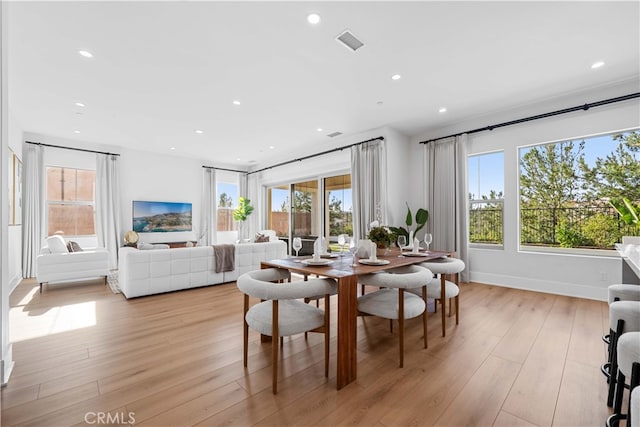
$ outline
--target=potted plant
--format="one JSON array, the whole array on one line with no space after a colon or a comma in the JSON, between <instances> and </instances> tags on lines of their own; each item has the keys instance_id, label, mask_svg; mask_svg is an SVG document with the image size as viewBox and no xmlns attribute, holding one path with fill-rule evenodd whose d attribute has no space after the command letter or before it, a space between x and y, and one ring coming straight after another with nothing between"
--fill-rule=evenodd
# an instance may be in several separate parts
<instances>
[{"instance_id":1,"label":"potted plant","mask_svg":"<svg viewBox=\"0 0 640 427\"><path fill-rule=\"evenodd\" d=\"M395 239L395 234L390 231L387 227L380 226L376 226L371 228L367 236L367 238L376 244L377 248L381 249L385 249L385 254L388 250L392 243Z\"/></svg>"},{"instance_id":2,"label":"potted plant","mask_svg":"<svg viewBox=\"0 0 640 427\"><path fill-rule=\"evenodd\" d=\"M241 196L239 199L239 205L235 208L233 212L233 216L234 220L238 221L238 238L239 242L243 242L245 240L244 235L244 221L246 221L254 209L250 204L250 200Z\"/></svg>"},{"instance_id":3,"label":"potted plant","mask_svg":"<svg viewBox=\"0 0 640 427\"><path fill-rule=\"evenodd\" d=\"M401 227L390 227L390 230L398 236L403 235L407 238L407 242L409 245L413 245L413 238L425 225L429 218L429 214L427 210L420 208L416 211L415 218L416 230L410 230L410 228L413 224L414 220L411 210L407 202L405 202L407 206L407 212L406 216L405 221L407 228Z\"/></svg>"},{"instance_id":4,"label":"potted plant","mask_svg":"<svg viewBox=\"0 0 640 427\"><path fill-rule=\"evenodd\" d=\"M619 214L624 222L628 225L638 225L640 222L639 218L640 214L640 207L634 206L632 202L628 198L624 198L621 200L612 200L609 202Z\"/></svg>"}]
</instances>

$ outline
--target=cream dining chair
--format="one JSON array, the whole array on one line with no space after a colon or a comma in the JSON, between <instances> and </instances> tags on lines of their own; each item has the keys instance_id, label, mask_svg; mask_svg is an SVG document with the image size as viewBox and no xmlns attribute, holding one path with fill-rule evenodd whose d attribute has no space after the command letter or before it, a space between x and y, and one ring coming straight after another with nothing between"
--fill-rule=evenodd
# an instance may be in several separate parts
<instances>
[{"instance_id":1,"label":"cream dining chair","mask_svg":"<svg viewBox=\"0 0 640 427\"><path fill-rule=\"evenodd\" d=\"M248 272L242 275L237 279L237 286L244 295L243 356L244 367L248 365L248 328L250 327L261 334L272 337L272 388L273 394L277 394L278 362L278 338L308 332L319 332L324 334L325 352L325 377L328 377L329 359L330 328L329 295L335 292L336 284L333 279L315 279L285 283L273 283L288 278L289 274L288 270L274 269L265 269ZM325 295L324 311L298 300L319 295ZM263 302L250 306L249 297L260 298Z\"/></svg>"}]
</instances>

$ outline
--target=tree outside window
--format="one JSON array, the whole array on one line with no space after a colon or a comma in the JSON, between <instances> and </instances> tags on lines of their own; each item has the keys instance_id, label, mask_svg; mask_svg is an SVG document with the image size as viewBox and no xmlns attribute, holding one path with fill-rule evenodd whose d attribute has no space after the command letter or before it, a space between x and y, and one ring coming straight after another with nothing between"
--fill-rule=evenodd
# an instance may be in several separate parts
<instances>
[{"instance_id":1,"label":"tree outside window","mask_svg":"<svg viewBox=\"0 0 640 427\"><path fill-rule=\"evenodd\" d=\"M525 245L554 246L573 248L613 249L615 243L620 242L623 235L639 235L640 231L637 226L629 226L623 223L608 201L625 197L637 204L640 200L640 135L637 130L581 139L557 142L520 149L520 242Z\"/></svg>"}]
</instances>

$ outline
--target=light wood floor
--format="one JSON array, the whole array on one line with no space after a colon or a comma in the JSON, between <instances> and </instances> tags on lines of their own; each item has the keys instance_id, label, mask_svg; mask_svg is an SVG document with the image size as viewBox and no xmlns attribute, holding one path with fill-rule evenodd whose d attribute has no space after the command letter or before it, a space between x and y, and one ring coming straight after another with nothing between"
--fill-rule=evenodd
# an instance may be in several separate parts
<instances>
[{"instance_id":1,"label":"light wood floor","mask_svg":"<svg viewBox=\"0 0 640 427\"><path fill-rule=\"evenodd\" d=\"M126 422L131 412L136 425L254 425L329 426L342 425L387 426L471 425L484 426L602 426L610 412L606 406L606 381L598 369L606 356L601 337L608 324L606 303L477 284L461 285L461 324L456 327L454 318L448 318L446 339L441 337L439 315L429 315L429 349L423 349L420 318L408 322L405 349L405 368L397 368L397 335L389 332L388 321L372 318L358 319L358 380L338 392L335 387L335 323L333 329L331 374L328 380L324 378L322 336L315 334L284 339L278 396L271 394L270 344L260 344L258 334L251 332L249 369L242 367L242 298L234 283L129 300L112 293L100 280L77 286L49 286L39 295L36 282L25 280L11 296L11 330L15 367L8 386L2 389L2 425L48 426L98 424L92 414L102 412Z\"/></svg>"}]
</instances>

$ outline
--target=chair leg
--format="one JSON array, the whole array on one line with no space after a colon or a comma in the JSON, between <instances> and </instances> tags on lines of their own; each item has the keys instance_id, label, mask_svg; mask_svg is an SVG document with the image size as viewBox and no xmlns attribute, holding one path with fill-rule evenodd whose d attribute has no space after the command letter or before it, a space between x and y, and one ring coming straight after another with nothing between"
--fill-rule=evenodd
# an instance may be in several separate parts
<instances>
[{"instance_id":1,"label":"chair leg","mask_svg":"<svg viewBox=\"0 0 640 427\"><path fill-rule=\"evenodd\" d=\"M277 394L278 363L278 348L277 337L279 336L278 321L278 300L273 300L272 305L272 369L272 390L273 394Z\"/></svg>"},{"instance_id":2,"label":"chair leg","mask_svg":"<svg viewBox=\"0 0 640 427\"><path fill-rule=\"evenodd\" d=\"M422 297L425 303L425 309L423 313L423 321L424 343L424 349L428 348L427 331L427 321L428 317L427 304L427 293L426 286L422 286Z\"/></svg>"},{"instance_id":3,"label":"chair leg","mask_svg":"<svg viewBox=\"0 0 640 427\"><path fill-rule=\"evenodd\" d=\"M39 291L41 295L42 292L43 284L41 281L39 284Z\"/></svg>"},{"instance_id":4,"label":"chair leg","mask_svg":"<svg viewBox=\"0 0 640 427\"><path fill-rule=\"evenodd\" d=\"M445 275L441 275L441 299L440 297L441 305L441 310L442 332L442 336L445 337L446 335L446 331L445 326L446 328L445 304L445 290L446 286L445 281Z\"/></svg>"},{"instance_id":5,"label":"chair leg","mask_svg":"<svg viewBox=\"0 0 640 427\"><path fill-rule=\"evenodd\" d=\"M452 315L452 298L449 298L449 315L447 316L451 317Z\"/></svg>"},{"instance_id":6,"label":"chair leg","mask_svg":"<svg viewBox=\"0 0 640 427\"><path fill-rule=\"evenodd\" d=\"M400 360L399 367L403 369L404 344L404 289L400 288L398 289L399 299L399 308L398 312L399 330L399 352Z\"/></svg>"},{"instance_id":7,"label":"chair leg","mask_svg":"<svg viewBox=\"0 0 640 427\"><path fill-rule=\"evenodd\" d=\"M459 295L456 295L455 298L455 305L456 321L456 325L460 324L459 323Z\"/></svg>"},{"instance_id":8,"label":"chair leg","mask_svg":"<svg viewBox=\"0 0 640 427\"><path fill-rule=\"evenodd\" d=\"M245 369L248 365L248 325L246 321L246 314L249 308L249 296L245 294L244 297L244 302L243 325L243 360Z\"/></svg>"},{"instance_id":9,"label":"chair leg","mask_svg":"<svg viewBox=\"0 0 640 427\"><path fill-rule=\"evenodd\" d=\"M626 379L624 375L621 371L618 371L618 375L617 377L615 394L614 399L614 413L620 414L622 411L622 403L625 386L625 381Z\"/></svg>"},{"instance_id":10,"label":"chair leg","mask_svg":"<svg viewBox=\"0 0 640 427\"><path fill-rule=\"evenodd\" d=\"M364 295L365 293L365 285L361 285L361 295Z\"/></svg>"}]
</instances>

